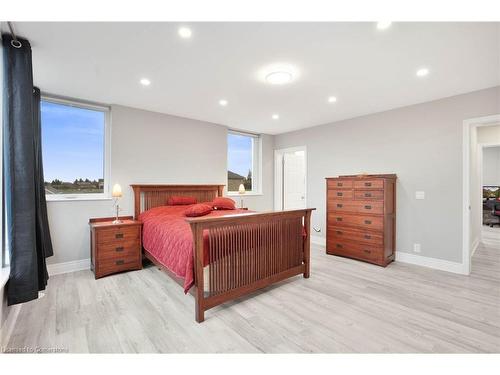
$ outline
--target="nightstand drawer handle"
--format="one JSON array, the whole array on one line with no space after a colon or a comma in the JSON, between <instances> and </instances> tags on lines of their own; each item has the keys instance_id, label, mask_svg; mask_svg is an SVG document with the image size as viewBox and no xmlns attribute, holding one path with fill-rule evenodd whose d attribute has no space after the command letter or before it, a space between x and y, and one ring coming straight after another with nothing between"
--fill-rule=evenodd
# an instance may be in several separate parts
<instances>
[{"instance_id":1,"label":"nightstand drawer handle","mask_svg":"<svg viewBox=\"0 0 500 375\"><path fill-rule=\"evenodd\" d=\"M343 220L342 217L338 217L337 216L336 221L342 221Z\"/></svg>"},{"instance_id":2,"label":"nightstand drawer handle","mask_svg":"<svg viewBox=\"0 0 500 375\"><path fill-rule=\"evenodd\" d=\"M366 197L370 197L373 195L370 193L365 193L364 197L365 196Z\"/></svg>"},{"instance_id":3,"label":"nightstand drawer handle","mask_svg":"<svg viewBox=\"0 0 500 375\"><path fill-rule=\"evenodd\" d=\"M368 210L371 210L372 206L370 205L365 205L364 208Z\"/></svg>"},{"instance_id":4,"label":"nightstand drawer handle","mask_svg":"<svg viewBox=\"0 0 500 375\"><path fill-rule=\"evenodd\" d=\"M123 265L124 264L124 260L119 260L114 263L117 265Z\"/></svg>"},{"instance_id":5,"label":"nightstand drawer handle","mask_svg":"<svg viewBox=\"0 0 500 375\"><path fill-rule=\"evenodd\" d=\"M365 220L364 223L369 225L370 224L373 222L370 220Z\"/></svg>"},{"instance_id":6,"label":"nightstand drawer handle","mask_svg":"<svg viewBox=\"0 0 500 375\"><path fill-rule=\"evenodd\" d=\"M336 234L338 235L342 235L343 232L342 231L338 231L337 229Z\"/></svg>"},{"instance_id":7,"label":"nightstand drawer handle","mask_svg":"<svg viewBox=\"0 0 500 375\"><path fill-rule=\"evenodd\" d=\"M366 239L371 239L371 235L365 234L364 237Z\"/></svg>"},{"instance_id":8,"label":"nightstand drawer handle","mask_svg":"<svg viewBox=\"0 0 500 375\"><path fill-rule=\"evenodd\" d=\"M340 182L336 184L338 185L336 186L342 187L343 185L344 184Z\"/></svg>"},{"instance_id":9,"label":"nightstand drawer handle","mask_svg":"<svg viewBox=\"0 0 500 375\"><path fill-rule=\"evenodd\" d=\"M365 249L364 252L365 253L370 254L371 252L371 250L369 250Z\"/></svg>"},{"instance_id":10,"label":"nightstand drawer handle","mask_svg":"<svg viewBox=\"0 0 500 375\"><path fill-rule=\"evenodd\" d=\"M373 185L369 182L365 182L365 186L368 187L372 186Z\"/></svg>"},{"instance_id":11,"label":"nightstand drawer handle","mask_svg":"<svg viewBox=\"0 0 500 375\"><path fill-rule=\"evenodd\" d=\"M343 193L341 192L337 192L337 196L343 196Z\"/></svg>"},{"instance_id":12,"label":"nightstand drawer handle","mask_svg":"<svg viewBox=\"0 0 500 375\"><path fill-rule=\"evenodd\" d=\"M339 248L343 248L343 245L341 244L336 244L336 247Z\"/></svg>"},{"instance_id":13,"label":"nightstand drawer handle","mask_svg":"<svg viewBox=\"0 0 500 375\"><path fill-rule=\"evenodd\" d=\"M337 208L342 208L343 206L343 204L337 204Z\"/></svg>"},{"instance_id":14,"label":"nightstand drawer handle","mask_svg":"<svg viewBox=\"0 0 500 375\"><path fill-rule=\"evenodd\" d=\"M115 248L116 252L120 252L124 251L124 247L122 246L118 247Z\"/></svg>"},{"instance_id":15,"label":"nightstand drawer handle","mask_svg":"<svg viewBox=\"0 0 500 375\"><path fill-rule=\"evenodd\" d=\"M123 233L117 233L115 236L116 239L123 238L124 234L123 236Z\"/></svg>"}]
</instances>

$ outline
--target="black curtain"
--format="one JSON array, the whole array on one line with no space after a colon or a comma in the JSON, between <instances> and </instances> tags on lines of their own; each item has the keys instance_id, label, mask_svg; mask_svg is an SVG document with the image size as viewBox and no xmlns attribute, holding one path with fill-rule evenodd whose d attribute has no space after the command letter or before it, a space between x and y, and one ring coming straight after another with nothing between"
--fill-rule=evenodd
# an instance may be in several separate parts
<instances>
[{"instance_id":1,"label":"black curtain","mask_svg":"<svg viewBox=\"0 0 500 375\"><path fill-rule=\"evenodd\" d=\"M44 187L41 146L40 109L40 91L33 86L31 46L27 40L18 37L20 44L13 42L10 34L2 34L4 79L3 90L3 161L5 246L10 255L10 275L7 287L7 301L9 305L25 302L38 298L38 291L46 289L48 277L45 258L53 254L48 225Z\"/></svg>"}]
</instances>

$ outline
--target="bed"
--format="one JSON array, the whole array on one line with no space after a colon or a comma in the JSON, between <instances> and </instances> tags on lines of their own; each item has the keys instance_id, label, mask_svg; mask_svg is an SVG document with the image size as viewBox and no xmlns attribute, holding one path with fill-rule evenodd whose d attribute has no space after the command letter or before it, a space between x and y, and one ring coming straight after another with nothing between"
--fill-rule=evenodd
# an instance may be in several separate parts
<instances>
[{"instance_id":1,"label":"bed","mask_svg":"<svg viewBox=\"0 0 500 375\"><path fill-rule=\"evenodd\" d=\"M184 216L185 206L166 206L167 200L173 196L187 196L196 198L198 202L207 202L222 196L224 185L155 185L133 184L135 218L143 221L143 255L183 286L185 293L189 292L195 296L195 320L203 323L206 311L216 306L251 293L272 284L297 275L308 278L310 274L310 220L312 209L305 209L259 213L240 210L214 211L204 217L188 218Z\"/></svg>"}]
</instances>

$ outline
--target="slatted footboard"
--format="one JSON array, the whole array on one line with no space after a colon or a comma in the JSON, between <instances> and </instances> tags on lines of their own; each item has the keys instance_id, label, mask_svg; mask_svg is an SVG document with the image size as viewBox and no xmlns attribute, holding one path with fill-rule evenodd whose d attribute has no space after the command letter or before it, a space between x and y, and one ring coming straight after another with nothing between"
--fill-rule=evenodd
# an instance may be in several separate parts
<instances>
[{"instance_id":1,"label":"slatted footboard","mask_svg":"<svg viewBox=\"0 0 500 375\"><path fill-rule=\"evenodd\" d=\"M298 210L263 213L253 213L229 216L187 219L193 232L195 250L196 322L204 322L204 312L211 308L277 282L299 274L308 279L310 270L310 220L312 208ZM204 241L204 236L209 239Z\"/></svg>"}]
</instances>

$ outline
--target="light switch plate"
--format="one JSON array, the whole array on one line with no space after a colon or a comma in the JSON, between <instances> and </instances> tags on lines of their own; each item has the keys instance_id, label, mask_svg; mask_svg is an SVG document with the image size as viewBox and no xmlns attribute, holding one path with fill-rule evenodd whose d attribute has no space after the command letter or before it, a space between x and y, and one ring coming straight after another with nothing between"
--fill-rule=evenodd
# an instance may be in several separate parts
<instances>
[{"instance_id":1,"label":"light switch plate","mask_svg":"<svg viewBox=\"0 0 500 375\"><path fill-rule=\"evenodd\" d=\"M415 198L421 200L425 199L425 192L423 191L416 191L415 196Z\"/></svg>"},{"instance_id":2,"label":"light switch plate","mask_svg":"<svg viewBox=\"0 0 500 375\"><path fill-rule=\"evenodd\" d=\"M416 253L420 253L421 251L421 245L416 243L414 245L414 252Z\"/></svg>"}]
</instances>

